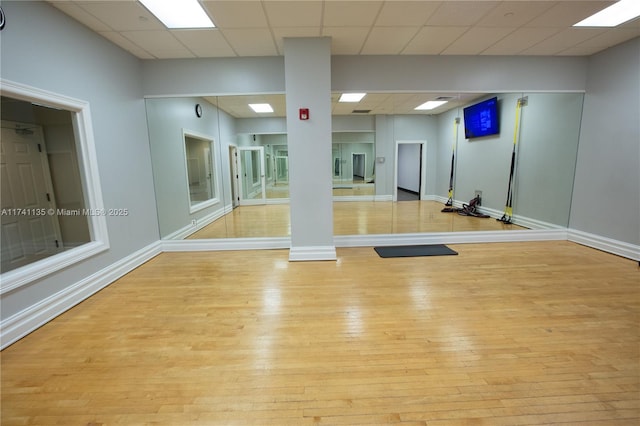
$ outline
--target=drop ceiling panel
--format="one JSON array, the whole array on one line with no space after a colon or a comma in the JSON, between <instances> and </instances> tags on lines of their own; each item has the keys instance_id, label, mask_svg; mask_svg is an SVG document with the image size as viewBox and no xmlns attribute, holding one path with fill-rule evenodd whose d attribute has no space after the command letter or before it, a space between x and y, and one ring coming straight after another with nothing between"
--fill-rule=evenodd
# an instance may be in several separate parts
<instances>
[{"instance_id":1,"label":"drop ceiling panel","mask_svg":"<svg viewBox=\"0 0 640 426\"><path fill-rule=\"evenodd\" d=\"M228 29L223 31L224 36L236 53L240 56L273 56L277 55L277 50L271 32L266 28L250 29Z\"/></svg>"},{"instance_id":2,"label":"drop ceiling panel","mask_svg":"<svg viewBox=\"0 0 640 426\"><path fill-rule=\"evenodd\" d=\"M230 28L263 28L267 27L267 21L261 1L202 1L201 3L207 11L217 27L225 29Z\"/></svg>"},{"instance_id":3,"label":"drop ceiling panel","mask_svg":"<svg viewBox=\"0 0 640 426\"><path fill-rule=\"evenodd\" d=\"M433 1L393 0L380 1L358 0L200 0L218 27L215 33L186 33L178 35L167 29L136 0L47 0L55 7L139 58L160 57L175 54L176 58L193 56L202 57L218 57L283 55L282 42L283 37L314 37L319 35L332 37L332 55L426 54L557 55L589 55L638 36L633 30L640 30L640 18L616 28L593 32L591 28L574 32L573 24L615 2L615 0L538 0L534 1L460 0ZM169 46L158 45L168 40ZM140 33L151 31L146 37Z\"/></svg>"},{"instance_id":4,"label":"drop ceiling panel","mask_svg":"<svg viewBox=\"0 0 640 426\"><path fill-rule=\"evenodd\" d=\"M139 58L144 59L154 59L155 57L145 50L128 39L124 37L121 33L109 31L110 32L99 32L99 34L115 44L119 46Z\"/></svg>"},{"instance_id":5,"label":"drop ceiling panel","mask_svg":"<svg viewBox=\"0 0 640 426\"><path fill-rule=\"evenodd\" d=\"M231 47L224 38L221 32L217 29L209 29L205 30L176 30L171 32L176 39L189 48L189 50L198 57L226 57L235 56L235 53Z\"/></svg>"},{"instance_id":6,"label":"drop ceiling panel","mask_svg":"<svg viewBox=\"0 0 640 426\"><path fill-rule=\"evenodd\" d=\"M431 26L422 28L406 47L402 53L407 54L434 55L440 54L450 45L469 29L469 27L436 27Z\"/></svg>"},{"instance_id":7,"label":"drop ceiling panel","mask_svg":"<svg viewBox=\"0 0 640 426\"><path fill-rule=\"evenodd\" d=\"M323 25L329 27L345 27L372 26L382 5L382 1L326 1L324 5L324 10Z\"/></svg>"},{"instance_id":8,"label":"drop ceiling panel","mask_svg":"<svg viewBox=\"0 0 640 426\"><path fill-rule=\"evenodd\" d=\"M172 52L182 58L195 56L169 32L165 31L124 31L121 34L136 45L158 58L167 58L168 52Z\"/></svg>"},{"instance_id":9,"label":"drop ceiling panel","mask_svg":"<svg viewBox=\"0 0 640 426\"><path fill-rule=\"evenodd\" d=\"M476 25L486 27L520 27L538 16L553 6L553 2L519 1L507 1L501 3L482 18Z\"/></svg>"},{"instance_id":10,"label":"drop ceiling panel","mask_svg":"<svg viewBox=\"0 0 640 426\"><path fill-rule=\"evenodd\" d=\"M68 2L60 2L53 5L74 19L82 23L92 30L97 32L108 31L112 31L112 28L82 8L78 5Z\"/></svg>"},{"instance_id":11,"label":"drop ceiling panel","mask_svg":"<svg viewBox=\"0 0 640 426\"><path fill-rule=\"evenodd\" d=\"M115 2L78 2L77 4L84 10L107 25L112 29L116 31L165 30L166 28L149 11L138 2Z\"/></svg>"},{"instance_id":12,"label":"drop ceiling panel","mask_svg":"<svg viewBox=\"0 0 640 426\"><path fill-rule=\"evenodd\" d=\"M556 28L528 28L524 27L516 30L494 44L482 52L483 55L505 55L503 54L516 55L520 54L525 50L532 47L559 32L560 30Z\"/></svg>"},{"instance_id":13,"label":"drop ceiling panel","mask_svg":"<svg viewBox=\"0 0 640 426\"><path fill-rule=\"evenodd\" d=\"M264 5L269 23L273 27L320 27L322 19L322 12L323 6L321 1L266 1Z\"/></svg>"},{"instance_id":14,"label":"drop ceiling panel","mask_svg":"<svg viewBox=\"0 0 640 426\"><path fill-rule=\"evenodd\" d=\"M470 26L475 24L500 3L496 1L454 1L452 2L444 2L427 21L427 25L442 26Z\"/></svg>"},{"instance_id":15,"label":"drop ceiling panel","mask_svg":"<svg viewBox=\"0 0 640 426\"><path fill-rule=\"evenodd\" d=\"M559 55L565 50L591 38L599 35L607 31L606 29L582 28L571 28L562 31L548 38L534 46L524 51L523 54L532 55Z\"/></svg>"},{"instance_id":16,"label":"drop ceiling panel","mask_svg":"<svg viewBox=\"0 0 640 426\"><path fill-rule=\"evenodd\" d=\"M392 27L374 27L370 33L361 52L363 54L385 54L394 55L400 53L418 31L419 27L402 27L398 28Z\"/></svg>"},{"instance_id":17,"label":"drop ceiling panel","mask_svg":"<svg viewBox=\"0 0 640 426\"><path fill-rule=\"evenodd\" d=\"M376 26L387 26L391 27L412 26L422 26L440 5L440 2L430 1L431 2L411 1L393 1L389 2L385 2L381 10L375 23Z\"/></svg>"},{"instance_id":18,"label":"drop ceiling panel","mask_svg":"<svg viewBox=\"0 0 640 426\"><path fill-rule=\"evenodd\" d=\"M525 25L532 27L554 27L563 28L568 27L601 10L615 2L613 1L555 1L557 2L550 2L554 5L546 11L530 21Z\"/></svg>"},{"instance_id":19,"label":"drop ceiling panel","mask_svg":"<svg viewBox=\"0 0 640 426\"><path fill-rule=\"evenodd\" d=\"M509 33L513 32L513 28L489 27L473 27L459 38L442 52L443 54L458 55L475 55L481 53L492 45L508 35Z\"/></svg>"}]
</instances>

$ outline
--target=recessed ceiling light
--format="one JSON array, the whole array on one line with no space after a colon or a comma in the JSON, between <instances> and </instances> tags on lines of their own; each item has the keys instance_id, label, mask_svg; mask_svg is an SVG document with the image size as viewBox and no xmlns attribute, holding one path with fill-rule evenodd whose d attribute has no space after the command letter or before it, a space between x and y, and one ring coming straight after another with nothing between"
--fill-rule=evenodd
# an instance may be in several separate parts
<instances>
[{"instance_id":1,"label":"recessed ceiling light","mask_svg":"<svg viewBox=\"0 0 640 426\"><path fill-rule=\"evenodd\" d=\"M413 109L416 110L430 110L438 107L448 102L446 101L429 101L422 104L415 108Z\"/></svg>"},{"instance_id":2,"label":"recessed ceiling light","mask_svg":"<svg viewBox=\"0 0 640 426\"><path fill-rule=\"evenodd\" d=\"M172 0L140 0L140 2L168 28L173 29L208 28L214 28L215 26L207 14L202 7L198 0L182 0L178 1Z\"/></svg>"},{"instance_id":3,"label":"recessed ceiling light","mask_svg":"<svg viewBox=\"0 0 640 426\"><path fill-rule=\"evenodd\" d=\"M614 27L640 16L640 1L636 0L620 0L612 5L581 21L573 25L580 27L584 26L589 27Z\"/></svg>"},{"instance_id":4,"label":"recessed ceiling light","mask_svg":"<svg viewBox=\"0 0 640 426\"><path fill-rule=\"evenodd\" d=\"M344 93L339 97L339 102L358 102L367 95L365 94L367 93Z\"/></svg>"},{"instance_id":5,"label":"recessed ceiling light","mask_svg":"<svg viewBox=\"0 0 640 426\"><path fill-rule=\"evenodd\" d=\"M274 112L274 111L271 105L267 103L263 103L259 104L249 104L249 108L250 107L257 113L270 113Z\"/></svg>"}]
</instances>

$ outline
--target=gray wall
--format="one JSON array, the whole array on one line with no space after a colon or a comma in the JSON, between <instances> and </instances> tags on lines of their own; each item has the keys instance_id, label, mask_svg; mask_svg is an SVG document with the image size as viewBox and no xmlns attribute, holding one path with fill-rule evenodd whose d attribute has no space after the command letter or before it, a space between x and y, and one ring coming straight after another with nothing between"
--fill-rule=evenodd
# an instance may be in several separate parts
<instances>
[{"instance_id":1,"label":"gray wall","mask_svg":"<svg viewBox=\"0 0 640 426\"><path fill-rule=\"evenodd\" d=\"M587 92L585 98L571 211L570 228L636 245L640 244L640 37L590 57L588 67Z\"/></svg>"},{"instance_id":2,"label":"gray wall","mask_svg":"<svg viewBox=\"0 0 640 426\"><path fill-rule=\"evenodd\" d=\"M2 6L8 19L7 24L1 35L1 72L2 78L89 102L105 208L127 208L130 214L125 217L107 217L110 246L109 250L2 296L2 319L6 318L54 294L148 245L157 241L159 237L141 78L140 61L47 4L43 2L2 2Z\"/></svg>"}]
</instances>

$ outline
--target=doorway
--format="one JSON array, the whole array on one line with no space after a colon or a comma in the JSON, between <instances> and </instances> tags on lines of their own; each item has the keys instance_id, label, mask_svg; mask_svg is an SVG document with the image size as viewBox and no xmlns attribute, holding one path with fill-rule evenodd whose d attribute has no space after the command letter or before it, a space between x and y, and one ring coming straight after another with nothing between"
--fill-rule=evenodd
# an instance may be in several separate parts
<instances>
[{"instance_id":1,"label":"doorway","mask_svg":"<svg viewBox=\"0 0 640 426\"><path fill-rule=\"evenodd\" d=\"M264 169L264 147L260 146L254 146L250 147L238 147L240 179L240 205L254 205L266 203L266 181Z\"/></svg>"},{"instance_id":2,"label":"doorway","mask_svg":"<svg viewBox=\"0 0 640 426\"><path fill-rule=\"evenodd\" d=\"M366 178L366 154L362 153L352 153L352 181L355 183L364 183Z\"/></svg>"},{"instance_id":3,"label":"doorway","mask_svg":"<svg viewBox=\"0 0 640 426\"><path fill-rule=\"evenodd\" d=\"M418 201L424 198L424 191L426 184L426 141L396 141L394 173L394 186L393 201Z\"/></svg>"}]
</instances>

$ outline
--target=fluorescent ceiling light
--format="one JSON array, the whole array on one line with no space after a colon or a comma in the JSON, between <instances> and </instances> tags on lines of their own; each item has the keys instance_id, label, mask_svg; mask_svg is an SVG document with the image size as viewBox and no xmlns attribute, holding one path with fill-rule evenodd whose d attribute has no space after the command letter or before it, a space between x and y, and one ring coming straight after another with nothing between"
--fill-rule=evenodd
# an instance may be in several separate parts
<instances>
[{"instance_id":1,"label":"fluorescent ceiling light","mask_svg":"<svg viewBox=\"0 0 640 426\"><path fill-rule=\"evenodd\" d=\"M197 0L140 0L141 3L165 25L168 29L206 28L214 28L215 26L200 4Z\"/></svg>"},{"instance_id":2,"label":"fluorescent ceiling light","mask_svg":"<svg viewBox=\"0 0 640 426\"><path fill-rule=\"evenodd\" d=\"M359 102L365 95L366 97L366 93L344 93L339 97L339 102Z\"/></svg>"},{"instance_id":3,"label":"fluorescent ceiling light","mask_svg":"<svg viewBox=\"0 0 640 426\"><path fill-rule=\"evenodd\" d=\"M250 107L257 113L269 113L274 112L274 111L270 104L266 103L262 103L260 104L249 104Z\"/></svg>"},{"instance_id":4,"label":"fluorescent ceiling light","mask_svg":"<svg viewBox=\"0 0 640 426\"><path fill-rule=\"evenodd\" d=\"M448 102L446 101L428 101L414 108L416 110L430 110L438 107Z\"/></svg>"},{"instance_id":5,"label":"fluorescent ceiling light","mask_svg":"<svg viewBox=\"0 0 640 426\"><path fill-rule=\"evenodd\" d=\"M598 27L614 27L640 16L640 0L621 0L616 3L585 19L573 25L575 26Z\"/></svg>"}]
</instances>

